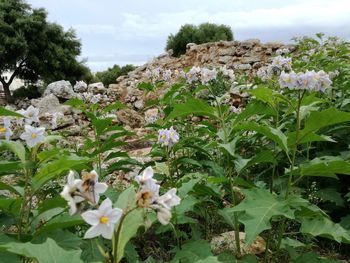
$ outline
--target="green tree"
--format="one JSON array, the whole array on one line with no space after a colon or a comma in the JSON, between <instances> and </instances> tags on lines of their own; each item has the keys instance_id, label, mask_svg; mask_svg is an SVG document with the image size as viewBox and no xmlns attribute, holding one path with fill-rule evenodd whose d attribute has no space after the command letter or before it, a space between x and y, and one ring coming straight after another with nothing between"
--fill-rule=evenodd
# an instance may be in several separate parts
<instances>
[{"instance_id":1,"label":"green tree","mask_svg":"<svg viewBox=\"0 0 350 263\"><path fill-rule=\"evenodd\" d=\"M173 54L178 57L186 52L186 45L189 43L193 43L200 44L210 42L221 41L219 40L232 41L233 39L233 35L232 31L230 27L225 25L219 25L208 23L204 23L197 26L189 24L184 25L180 28L179 32L174 35L170 34L168 37L166 45L166 50L172 49L174 53Z\"/></svg>"},{"instance_id":2,"label":"green tree","mask_svg":"<svg viewBox=\"0 0 350 263\"><path fill-rule=\"evenodd\" d=\"M113 67L109 68L106 70L101 72L97 72L96 75L97 79L103 83L106 87L110 84L115 83L117 78L120 76L125 75L129 72L135 69L135 66L129 64L122 67L121 67L118 65L114 65Z\"/></svg>"},{"instance_id":3,"label":"green tree","mask_svg":"<svg viewBox=\"0 0 350 263\"><path fill-rule=\"evenodd\" d=\"M60 25L53 23L47 22L47 12L43 9L33 9L24 0L0 0L0 82L2 83L7 101L12 101L12 96L9 87L15 77L33 82L40 79L47 83L62 79L72 80L81 79L88 76L90 71L82 62L77 61L77 57L81 51L81 43L76 37L75 33L72 29L65 31ZM8 71L13 73L7 81L2 75Z\"/></svg>"}]
</instances>

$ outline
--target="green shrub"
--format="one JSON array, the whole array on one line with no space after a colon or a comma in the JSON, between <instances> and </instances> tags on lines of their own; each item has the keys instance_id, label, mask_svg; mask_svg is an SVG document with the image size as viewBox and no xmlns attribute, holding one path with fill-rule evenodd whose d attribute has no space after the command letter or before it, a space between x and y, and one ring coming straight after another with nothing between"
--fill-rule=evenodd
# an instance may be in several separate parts
<instances>
[{"instance_id":1,"label":"green shrub","mask_svg":"<svg viewBox=\"0 0 350 263\"><path fill-rule=\"evenodd\" d=\"M132 65L129 64L122 67L121 67L118 65L114 65L113 67L101 72L97 72L96 75L97 80L103 82L103 83L107 88L109 84L115 83L117 78L120 76L125 75L129 72L135 69L136 67Z\"/></svg>"},{"instance_id":2,"label":"green shrub","mask_svg":"<svg viewBox=\"0 0 350 263\"><path fill-rule=\"evenodd\" d=\"M23 86L17 89L13 92L13 96L15 99L24 98L32 99L41 97L41 93L39 91L38 87L33 85L29 85L26 87Z\"/></svg>"},{"instance_id":3,"label":"green shrub","mask_svg":"<svg viewBox=\"0 0 350 263\"><path fill-rule=\"evenodd\" d=\"M232 41L233 39L233 35L232 31L230 27L225 25L219 25L208 23L203 23L198 26L187 24L182 26L178 33L169 35L166 46L166 50L172 49L174 53L172 54L177 57L185 53L186 51L186 45L189 43L193 43L200 44L210 42L221 41L219 40Z\"/></svg>"}]
</instances>

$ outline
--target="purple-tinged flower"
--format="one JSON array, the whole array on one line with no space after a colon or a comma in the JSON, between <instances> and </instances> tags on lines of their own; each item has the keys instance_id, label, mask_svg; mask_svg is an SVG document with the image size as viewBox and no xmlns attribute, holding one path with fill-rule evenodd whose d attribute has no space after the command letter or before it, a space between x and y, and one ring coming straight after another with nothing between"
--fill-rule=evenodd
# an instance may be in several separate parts
<instances>
[{"instance_id":1,"label":"purple-tinged flower","mask_svg":"<svg viewBox=\"0 0 350 263\"><path fill-rule=\"evenodd\" d=\"M289 73L286 73L283 71L280 76L279 79L279 84L283 87L285 87L291 89L295 89L297 85L297 74L293 71Z\"/></svg>"},{"instance_id":2,"label":"purple-tinged flower","mask_svg":"<svg viewBox=\"0 0 350 263\"><path fill-rule=\"evenodd\" d=\"M159 130L158 139L158 143L162 145L163 146L172 146L178 142L179 140L179 134L172 128L174 127L170 127L170 129L163 129Z\"/></svg>"}]
</instances>

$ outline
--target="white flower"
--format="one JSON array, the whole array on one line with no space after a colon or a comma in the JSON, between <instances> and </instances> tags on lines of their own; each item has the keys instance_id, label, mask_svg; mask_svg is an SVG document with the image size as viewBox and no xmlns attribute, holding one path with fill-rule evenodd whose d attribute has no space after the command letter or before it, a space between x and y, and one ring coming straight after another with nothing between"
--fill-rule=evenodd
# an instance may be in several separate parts
<instances>
[{"instance_id":1,"label":"white flower","mask_svg":"<svg viewBox=\"0 0 350 263\"><path fill-rule=\"evenodd\" d=\"M162 77L164 81L169 82L171 79L172 75L172 71L168 69L164 71L163 72Z\"/></svg>"},{"instance_id":2,"label":"white flower","mask_svg":"<svg viewBox=\"0 0 350 263\"><path fill-rule=\"evenodd\" d=\"M22 115L26 116L25 121L27 124L32 124L33 122L35 123L39 123L39 117L38 119L39 114L39 110L38 108L34 108L32 105L28 107L26 111L24 111Z\"/></svg>"},{"instance_id":3,"label":"white flower","mask_svg":"<svg viewBox=\"0 0 350 263\"><path fill-rule=\"evenodd\" d=\"M215 80L217 76L217 71L214 69L211 70L206 68L203 68L201 71L201 81L203 85L204 85L208 84L211 80Z\"/></svg>"},{"instance_id":4,"label":"white flower","mask_svg":"<svg viewBox=\"0 0 350 263\"><path fill-rule=\"evenodd\" d=\"M27 145L31 148L38 144L43 143L45 139L45 135L44 134L45 132L45 128L43 127L36 128L29 125L25 125L25 132L23 132L20 136L21 139L26 141Z\"/></svg>"},{"instance_id":5,"label":"white flower","mask_svg":"<svg viewBox=\"0 0 350 263\"><path fill-rule=\"evenodd\" d=\"M170 127L170 129L160 129L158 132L158 144L160 144L163 146L172 146L178 142L179 140L179 134L172 128L174 127Z\"/></svg>"},{"instance_id":6,"label":"white flower","mask_svg":"<svg viewBox=\"0 0 350 263\"><path fill-rule=\"evenodd\" d=\"M120 219L123 213L123 210L116 208L112 208L112 201L108 198L101 203L100 207L96 210L87 211L81 214L82 218L89 224L92 225L85 234L83 238L92 238L96 237L100 235L107 239L111 239L114 231L115 225Z\"/></svg>"},{"instance_id":7,"label":"white flower","mask_svg":"<svg viewBox=\"0 0 350 263\"><path fill-rule=\"evenodd\" d=\"M140 188L141 193L149 192L152 194L148 197L150 197L150 203L154 202L159 196L159 193L160 185L158 185L156 180L154 179L153 178L154 172L152 168L153 167L148 167L143 171L142 175L139 175L135 177L135 179L139 184L141 188L141 190Z\"/></svg>"},{"instance_id":8,"label":"white flower","mask_svg":"<svg viewBox=\"0 0 350 263\"><path fill-rule=\"evenodd\" d=\"M104 193L106 191L108 187L106 183L99 183L98 180L98 176L97 171L93 170L90 172L84 172L82 175L82 179L80 184L78 187L81 192L88 200L94 204L97 204L99 200L100 196L100 194Z\"/></svg>"},{"instance_id":9,"label":"white flower","mask_svg":"<svg viewBox=\"0 0 350 263\"><path fill-rule=\"evenodd\" d=\"M9 141L10 137L14 134L13 133L11 129L11 119L8 117L4 117L3 120L3 127L0 127L0 135L3 135L7 141L8 139Z\"/></svg>"},{"instance_id":10,"label":"white flower","mask_svg":"<svg viewBox=\"0 0 350 263\"><path fill-rule=\"evenodd\" d=\"M84 199L81 195L75 195L78 194L78 188L81 183L81 179L75 179L74 176L74 172L70 171L67 177L67 183L64 187L62 192L60 193L61 197L65 199L67 201L70 208L69 211L70 215L72 215L76 213L77 212L77 208L76 204L81 202L85 200Z\"/></svg>"},{"instance_id":11,"label":"white flower","mask_svg":"<svg viewBox=\"0 0 350 263\"><path fill-rule=\"evenodd\" d=\"M157 213L157 218L159 222L163 225L167 225L170 221L172 215L170 211L168 209L161 207L159 207L156 209Z\"/></svg>"},{"instance_id":12,"label":"white flower","mask_svg":"<svg viewBox=\"0 0 350 263\"><path fill-rule=\"evenodd\" d=\"M101 100L101 94L96 94L98 95L93 95L91 99L90 100L91 103L96 104Z\"/></svg>"},{"instance_id":13,"label":"white flower","mask_svg":"<svg viewBox=\"0 0 350 263\"><path fill-rule=\"evenodd\" d=\"M180 204L181 198L176 195L177 188L173 188L161 196L157 199L157 203L164 207L166 209L170 210L172 207Z\"/></svg>"}]
</instances>

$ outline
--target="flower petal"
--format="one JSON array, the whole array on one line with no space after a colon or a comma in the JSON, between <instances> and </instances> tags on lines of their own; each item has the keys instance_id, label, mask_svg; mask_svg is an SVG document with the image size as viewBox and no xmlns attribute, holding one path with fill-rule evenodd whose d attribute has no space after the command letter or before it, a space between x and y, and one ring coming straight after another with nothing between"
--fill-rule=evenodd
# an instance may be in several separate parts
<instances>
[{"instance_id":1,"label":"flower petal","mask_svg":"<svg viewBox=\"0 0 350 263\"><path fill-rule=\"evenodd\" d=\"M112 209L112 203L110 199L108 198L106 198L101 204L98 209L98 210L101 216L102 215L106 215L108 211Z\"/></svg>"},{"instance_id":2,"label":"flower petal","mask_svg":"<svg viewBox=\"0 0 350 263\"><path fill-rule=\"evenodd\" d=\"M87 239L96 237L100 235L102 231L103 227L102 225L97 225L90 227L87 231L84 236L84 238L88 238Z\"/></svg>"},{"instance_id":3,"label":"flower petal","mask_svg":"<svg viewBox=\"0 0 350 263\"><path fill-rule=\"evenodd\" d=\"M141 180L144 181L148 180L152 178L153 178L154 171L153 170L151 166L148 167L143 171L142 178Z\"/></svg>"},{"instance_id":4,"label":"flower petal","mask_svg":"<svg viewBox=\"0 0 350 263\"><path fill-rule=\"evenodd\" d=\"M99 220L101 215L98 210L93 210L91 211L87 211L81 214L82 217L88 224L93 225L97 225L99 224Z\"/></svg>"},{"instance_id":5,"label":"flower petal","mask_svg":"<svg viewBox=\"0 0 350 263\"><path fill-rule=\"evenodd\" d=\"M109 219L110 222L114 224L118 222L120 219L123 213L123 210L118 208L113 208L115 209L110 210L106 215Z\"/></svg>"},{"instance_id":6,"label":"flower petal","mask_svg":"<svg viewBox=\"0 0 350 263\"><path fill-rule=\"evenodd\" d=\"M104 238L108 239L112 239L113 234L114 230L114 226L116 225L112 224L114 225L102 225L101 228L101 233Z\"/></svg>"},{"instance_id":7,"label":"flower petal","mask_svg":"<svg viewBox=\"0 0 350 263\"><path fill-rule=\"evenodd\" d=\"M99 194L103 193L107 190L108 186L106 183L96 183L95 185L95 189L94 189L96 193L100 193Z\"/></svg>"}]
</instances>

